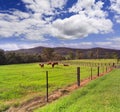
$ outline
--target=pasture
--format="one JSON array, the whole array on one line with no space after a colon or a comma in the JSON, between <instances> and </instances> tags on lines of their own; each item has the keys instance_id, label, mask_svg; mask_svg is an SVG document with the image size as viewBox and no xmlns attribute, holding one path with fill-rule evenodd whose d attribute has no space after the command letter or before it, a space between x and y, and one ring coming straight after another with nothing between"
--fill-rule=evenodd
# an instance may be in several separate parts
<instances>
[{"instance_id":1,"label":"pasture","mask_svg":"<svg viewBox=\"0 0 120 112\"><path fill-rule=\"evenodd\" d=\"M63 61L59 63L61 64L54 66L56 67L52 68L51 65L47 65L45 64L44 68L39 67L39 63L25 64L20 64L8 65L0 66L0 111L5 110L11 106L17 106L24 102L37 96L45 96L46 86L46 71L48 71L49 75L49 93L60 88L62 88L72 84L76 83L76 69L79 65L81 68L81 80L90 77L90 72L91 66L82 64L82 65L80 64L86 62L97 63L112 63L116 61L117 60L91 60L93 61L87 60L72 60L68 61ZM93 75L96 75L97 73L97 66L99 65L93 65ZM106 66L103 64L104 65L100 65L100 73L104 72ZM63 66L63 64L61 63L69 64L69 66Z\"/></svg>"},{"instance_id":2,"label":"pasture","mask_svg":"<svg viewBox=\"0 0 120 112\"><path fill-rule=\"evenodd\" d=\"M115 70L108 74L98 79L92 81L86 86L71 93L67 96L65 96L54 102L34 111L35 112L120 112L120 93L119 95L120 89L120 83L119 85L120 79L120 69L116 70Z\"/></svg>"}]
</instances>

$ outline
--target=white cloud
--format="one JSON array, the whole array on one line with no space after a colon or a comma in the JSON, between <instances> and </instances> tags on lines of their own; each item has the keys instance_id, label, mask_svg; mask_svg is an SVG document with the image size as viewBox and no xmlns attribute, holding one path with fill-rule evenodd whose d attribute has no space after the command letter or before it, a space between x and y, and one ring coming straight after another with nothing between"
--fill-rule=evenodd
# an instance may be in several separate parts
<instances>
[{"instance_id":1,"label":"white cloud","mask_svg":"<svg viewBox=\"0 0 120 112\"><path fill-rule=\"evenodd\" d=\"M112 44L112 42L95 42L96 45L104 47L104 46L108 46Z\"/></svg>"},{"instance_id":2,"label":"white cloud","mask_svg":"<svg viewBox=\"0 0 120 112\"><path fill-rule=\"evenodd\" d=\"M111 5L110 9L114 12L115 12L115 18L117 23L120 23L120 0L109 0L111 1Z\"/></svg>"},{"instance_id":3,"label":"white cloud","mask_svg":"<svg viewBox=\"0 0 120 112\"><path fill-rule=\"evenodd\" d=\"M16 45L18 44L0 44L0 49L9 50L16 50L20 48Z\"/></svg>"},{"instance_id":4,"label":"white cloud","mask_svg":"<svg viewBox=\"0 0 120 112\"><path fill-rule=\"evenodd\" d=\"M100 2L95 2L95 0L80 0L69 9L69 13L74 12L75 14L68 18L62 19L57 18L56 20L53 20L53 18L61 13L68 13L68 10L63 10L67 2L67 0L21 0L24 2L28 12L23 12L16 10L15 9L12 13L11 11L12 15L3 13L0 14L0 37L4 37L8 38L14 36L19 36L21 35L28 39L33 40L39 40L43 39L45 34L49 34L56 37L66 39L72 39L86 37L90 34L108 33L108 32L112 31L112 25L113 25L110 19L107 19L107 13L102 10L103 4L103 2L99 1ZM50 17L48 17L44 16L46 15ZM56 9L56 8L60 10L56 10ZM35 13L31 13L31 11L33 12Z\"/></svg>"},{"instance_id":5,"label":"white cloud","mask_svg":"<svg viewBox=\"0 0 120 112\"><path fill-rule=\"evenodd\" d=\"M78 43L63 43L59 45L59 47L63 47L76 48L92 48L93 46L93 42L80 42Z\"/></svg>"},{"instance_id":6,"label":"white cloud","mask_svg":"<svg viewBox=\"0 0 120 112\"><path fill-rule=\"evenodd\" d=\"M78 14L82 14L81 13L89 17L93 17L102 18L103 17L104 19L107 15L107 12L106 12L102 10L103 6L104 3L101 1L95 2L95 0L78 0L78 1L73 7L69 9L70 12L74 12Z\"/></svg>"},{"instance_id":7,"label":"white cloud","mask_svg":"<svg viewBox=\"0 0 120 112\"><path fill-rule=\"evenodd\" d=\"M119 14L120 14L120 0L110 0L111 2L111 9Z\"/></svg>"},{"instance_id":8,"label":"white cloud","mask_svg":"<svg viewBox=\"0 0 120 112\"><path fill-rule=\"evenodd\" d=\"M93 43L91 42L86 42L72 43L68 43L64 42L58 43L50 42L52 43L46 42L39 42L37 43L8 43L0 44L0 49L9 50L7 51L11 50L26 49L32 48L40 46L49 47L53 48L54 47L62 47L77 48L92 48L93 47Z\"/></svg>"},{"instance_id":9,"label":"white cloud","mask_svg":"<svg viewBox=\"0 0 120 112\"><path fill-rule=\"evenodd\" d=\"M3 49L8 51L13 50L23 49L27 49L36 47L40 46L49 47L57 47L52 43L28 43L30 44L26 43L22 43L20 44L14 43L3 43L5 44L0 44L0 49Z\"/></svg>"},{"instance_id":10,"label":"white cloud","mask_svg":"<svg viewBox=\"0 0 120 112\"><path fill-rule=\"evenodd\" d=\"M39 19L37 19L37 17L32 18L28 18L30 16L26 13L21 13L22 16L20 17L28 17L26 18L28 19L18 20L20 19L16 18L20 16L15 16L19 14L18 12L14 12L15 15L10 15L10 16L6 14L0 14L0 18L3 18L1 19L0 20L0 37L7 37L16 36L23 35L27 38L33 40L37 40L38 38L38 40L43 38L43 34L46 33L44 26L45 23L46 22ZM7 16L5 15L7 15L9 17L8 20L3 19Z\"/></svg>"},{"instance_id":11,"label":"white cloud","mask_svg":"<svg viewBox=\"0 0 120 112\"><path fill-rule=\"evenodd\" d=\"M120 37L111 37L113 38L108 38L107 40L115 42L120 42Z\"/></svg>"},{"instance_id":12,"label":"white cloud","mask_svg":"<svg viewBox=\"0 0 120 112\"><path fill-rule=\"evenodd\" d=\"M67 18L63 20L59 19L53 22L53 28L51 28L53 33L51 34L53 35L60 38L70 39L79 38L86 37L90 34L108 33L108 32L112 31L112 24L110 20L109 19L101 18L92 18L88 17L83 14L78 14L73 16L72 16L69 18Z\"/></svg>"},{"instance_id":13,"label":"white cloud","mask_svg":"<svg viewBox=\"0 0 120 112\"><path fill-rule=\"evenodd\" d=\"M116 22L119 23L120 23L120 15L115 15Z\"/></svg>"},{"instance_id":14,"label":"white cloud","mask_svg":"<svg viewBox=\"0 0 120 112\"><path fill-rule=\"evenodd\" d=\"M52 20L52 18L46 21L45 22L42 18L43 15L41 14L47 14L45 15L53 14L51 15L55 14L52 12L56 9L54 8L58 8L62 9L62 8L66 2L66 0L55 0L57 1L51 0L51 2L48 0L24 0L22 1L26 4L26 8L30 9L34 12L33 14L29 12L27 13L16 10L13 11L12 14L13 15L0 13L0 37L6 37L8 38L12 36L17 36L22 35L26 38L32 40L40 40L44 38L44 34L48 34L49 27L48 27L50 23L49 24L48 22L51 20ZM47 26L47 22L48 23L48 24Z\"/></svg>"},{"instance_id":15,"label":"white cloud","mask_svg":"<svg viewBox=\"0 0 120 112\"><path fill-rule=\"evenodd\" d=\"M67 2L67 0L50 0L51 7L55 8L59 8L62 9Z\"/></svg>"},{"instance_id":16,"label":"white cloud","mask_svg":"<svg viewBox=\"0 0 120 112\"><path fill-rule=\"evenodd\" d=\"M25 4L26 2L26 6L29 10L30 9L36 13L40 13L42 15L43 14L50 15L54 15L54 12L53 12L55 9L56 8L62 9L65 4L66 4L67 0L22 0Z\"/></svg>"},{"instance_id":17,"label":"white cloud","mask_svg":"<svg viewBox=\"0 0 120 112\"><path fill-rule=\"evenodd\" d=\"M94 42L95 45L99 47L110 48L116 49L120 49L120 37L110 37L112 38L108 38L107 37L106 42Z\"/></svg>"}]
</instances>

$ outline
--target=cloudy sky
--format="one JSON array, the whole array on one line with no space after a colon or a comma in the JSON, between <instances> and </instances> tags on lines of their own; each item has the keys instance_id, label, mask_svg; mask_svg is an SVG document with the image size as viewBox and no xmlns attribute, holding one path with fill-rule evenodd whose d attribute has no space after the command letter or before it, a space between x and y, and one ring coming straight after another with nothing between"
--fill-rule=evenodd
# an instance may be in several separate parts
<instances>
[{"instance_id":1,"label":"cloudy sky","mask_svg":"<svg viewBox=\"0 0 120 112\"><path fill-rule=\"evenodd\" d=\"M56 47L60 47L83 48L89 48L98 47L120 49L120 0L0 0L0 49L9 50L14 50L24 48L29 48L39 46Z\"/></svg>"}]
</instances>

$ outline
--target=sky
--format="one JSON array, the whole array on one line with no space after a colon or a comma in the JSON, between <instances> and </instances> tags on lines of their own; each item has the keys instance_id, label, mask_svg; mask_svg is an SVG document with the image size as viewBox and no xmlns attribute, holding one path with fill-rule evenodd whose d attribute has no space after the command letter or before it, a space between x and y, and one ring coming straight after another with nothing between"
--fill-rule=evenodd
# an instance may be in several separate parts
<instances>
[{"instance_id":1,"label":"sky","mask_svg":"<svg viewBox=\"0 0 120 112\"><path fill-rule=\"evenodd\" d=\"M82 48L91 48L98 47L114 49L120 49L120 0L0 0L0 49L7 50L11 50L24 49L31 48L39 46L52 47L59 47Z\"/></svg>"}]
</instances>

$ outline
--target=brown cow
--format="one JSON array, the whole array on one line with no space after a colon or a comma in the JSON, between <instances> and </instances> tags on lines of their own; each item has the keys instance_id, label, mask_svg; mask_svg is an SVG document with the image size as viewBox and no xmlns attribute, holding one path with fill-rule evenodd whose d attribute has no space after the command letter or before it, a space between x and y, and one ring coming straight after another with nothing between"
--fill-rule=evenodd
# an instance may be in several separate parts
<instances>
[{"instance_id":1,"label":"brown cow","mask_svg":"<svg viewBox=\"0 0 120 112\"><path fill-rule=\"evenodd\" d=\"M53 69L55 65L58 65L58 62L54 62L51 64L52 66Z\"/></svg>"},{"instance_id":2,"label":"brown cow","mask_svg":"<svg viewBox=\"0 0 120 112\"><path fill-rule=\"evenodd\" d=\"M41 66L42 69L44 66L44 64L39 64L39 66Z\"/></svg>"},{"instance_id":3,"label":"brown cow","mask_svg":"<svg viewBox=\"0 0 120 112\"><path fill-rule=\"evenodd\" d=\"M53 62L48 62L47 65L51 65L52 63Z\"/></svg>"},{"instance_id":4,"label":"brown cow","mask_svg":"<svg viewBox=\"0 0 120 112\"><path fill-rule=\"evenodd\" d=\"M52 62L56 65L58 65L58 62Z\"/></svg>"},{"instance_id":5,"label":"brown cow","mask_svg":"<svg viewBox=\"0 0 120 112\"><path fill-rule=\"evenodd\" d=\"M67 64L63 64L63 66L70 66Z\"/></svg>"}]
</instances>

